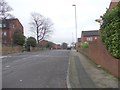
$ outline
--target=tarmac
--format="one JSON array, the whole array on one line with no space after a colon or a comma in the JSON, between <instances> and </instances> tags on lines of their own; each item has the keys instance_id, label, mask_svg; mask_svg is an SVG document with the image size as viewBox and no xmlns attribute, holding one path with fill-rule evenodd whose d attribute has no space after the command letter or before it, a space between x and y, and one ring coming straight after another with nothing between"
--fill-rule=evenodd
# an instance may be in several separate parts
<instances>
[{"instance_id":1,"label":"tarmac","mask_svg":"<svg viewBox=\"0 0 120 90\"><path fill-rule=\"evenodd\" d=\"M90 59L79 52L74 51L76 50L71 50L70 56L69 58L69 62L67 74L67 88L71 89L74 88L118 88L118 78L115 77L100 67L96 67L99 66L90 60Z\"/></svg>"}]
</instances>

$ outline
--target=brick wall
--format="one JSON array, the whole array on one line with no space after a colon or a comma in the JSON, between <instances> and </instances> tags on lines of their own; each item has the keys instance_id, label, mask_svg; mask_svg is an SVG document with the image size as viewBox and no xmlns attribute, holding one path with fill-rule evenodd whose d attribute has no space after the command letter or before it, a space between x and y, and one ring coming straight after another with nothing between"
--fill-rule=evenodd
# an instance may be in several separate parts
<instances>
[{"instance_id":1,"label":"brick wall","mask_svg":"<svg viewBox=\"0 0 120 90\"><path fill-rule=\"evenodd\" d=\"M92 60L97 64L99 64L105 69L115 76L120 77L120 69L118 72L118 65L120 65L120 60L117 59L111 56L111 54L106 50L105 46L99 37L98 40L93 42L91 42L90 41L89 48L83 49L79 49L80 53L81 52L90 58L92 59L90 60Z\"/></svg>"},{"instance_id":2,"label":"brick wall","mask_svg":"<svg viewBox=\"0 0 120 90\"><path fill-rule=\"evenodd\" d=\"M13 47L9 46L2 46L2 55L4 55L9 54L22 52L23 48L24 47L18 46Z\"/></svg>"}]
</instances>

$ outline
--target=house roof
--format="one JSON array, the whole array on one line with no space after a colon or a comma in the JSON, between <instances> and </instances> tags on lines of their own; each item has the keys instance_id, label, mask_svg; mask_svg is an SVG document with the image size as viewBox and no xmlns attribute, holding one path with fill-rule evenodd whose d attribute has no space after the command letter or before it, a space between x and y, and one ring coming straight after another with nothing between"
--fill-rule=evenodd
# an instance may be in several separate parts
<instances>
[{"instance_id":1,"label":"house roof","mask_svg":"<svg viewBox=\"0 0 120 90\"><path fill-rule=\"evenodd\" d=\"M82 36L99 36L99 31L97 30L94 30L90 31L82 31Z\"/></svg>"},{"instance_id":2,"label":"house roof","mask_svg":"<svg viewBox=\"0 0 120 90\"><path fill-rule=\"evenodd\" d=\"M12 18L8 19L0 20L0 24L2 21L2 24L6 24L8 29L9 25L9 24L13 22L13 21L18 22L21 26L23 29L23 26L19 20L18 18ZM2 28L4 28L3 26ZM5 28L6 28L6 27L5 26Z\"/></svg>"}]
</instances>

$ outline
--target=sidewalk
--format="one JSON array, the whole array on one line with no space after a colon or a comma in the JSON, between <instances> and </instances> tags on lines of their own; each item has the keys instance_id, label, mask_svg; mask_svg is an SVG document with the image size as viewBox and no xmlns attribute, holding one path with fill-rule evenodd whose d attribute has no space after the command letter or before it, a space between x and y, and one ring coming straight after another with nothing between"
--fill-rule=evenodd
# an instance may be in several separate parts
<instances>
[{"instance_id":1,"label":"sidewalk","mask_svg":"<svg viewBox=\"0 0 120 90\"><path fill-rule=\"evenodd\" d=\"M69 60L69 64L67 78L67 84L68 88L118 88L118 79L111 75L101 68L98 68L96 64L94 63L89 59L80 53L75 51L71 51Z\"/></svg>"}]
</instances>

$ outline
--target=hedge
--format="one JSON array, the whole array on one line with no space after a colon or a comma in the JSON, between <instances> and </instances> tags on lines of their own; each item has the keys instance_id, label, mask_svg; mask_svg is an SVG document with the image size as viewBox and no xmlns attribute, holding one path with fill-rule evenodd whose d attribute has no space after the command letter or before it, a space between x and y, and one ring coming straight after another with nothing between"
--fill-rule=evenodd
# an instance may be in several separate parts
<instances>
[{"instance_id":1,"label":"hedge","mask_svg":"<svg viewBox=\"0 0 120 90\"><path fill-rule=\"evenodd\" d=\"M114 57L120 59L120 3L119 1L118 5L111 10L107 10L107 11L102 18L103 20L103 24L101 26L101 35L102 39L106 46L108 50L112 55Z\"/></svg>"}]
</instances>

